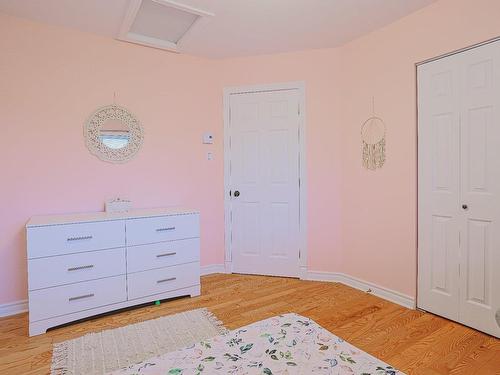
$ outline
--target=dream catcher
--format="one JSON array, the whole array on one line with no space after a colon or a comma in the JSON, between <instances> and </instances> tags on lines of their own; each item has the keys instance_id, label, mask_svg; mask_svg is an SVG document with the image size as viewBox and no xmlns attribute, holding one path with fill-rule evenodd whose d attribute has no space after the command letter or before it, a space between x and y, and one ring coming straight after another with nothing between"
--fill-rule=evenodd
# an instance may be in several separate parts
<instances>
[{"instance_id":1,"label":"dream catcher","mask_svg":"<svg viewBox=\"0 0 500 375\"><path fill-rule=\"evenodd\" d=\"M385 124L381 118L375 116L374 100L372 100L372 116L365 121L361 127L362 149L362 159L364 167L370 170L375 170L382 167L384 165L386 157L386 128Z\"/></svg>"}]
</instances>

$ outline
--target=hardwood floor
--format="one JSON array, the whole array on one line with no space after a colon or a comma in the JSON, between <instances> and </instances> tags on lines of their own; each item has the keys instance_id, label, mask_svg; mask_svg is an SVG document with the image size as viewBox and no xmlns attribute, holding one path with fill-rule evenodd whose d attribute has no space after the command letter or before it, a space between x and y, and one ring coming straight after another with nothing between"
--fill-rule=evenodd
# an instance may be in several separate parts
<instances>
[{"instance_id":1,"label":"hardwood floor","mask_svg":"<svg viewBox=\"0 0 500 375\"><path fill-rule=\"evenodd\" d=\"M272 277L216 274L202 277L202 296L193 299L185 298L163 303L159 306L149 306L112 315L57 329L43 335L31 338L27 336L27 313L0 319L0 374L49 374L52 343L76 337L89 332L118 327L127 324L200 307L207 307L223 321L227 328L233 329L280 313L295 312L311 318L327 329L367 352L387 362L408 374L423 374L427 375L446 374L487 375L500 374L500 340L431 314L410 310L341 284L306 281Z\"/></svg>"}]
</instances>

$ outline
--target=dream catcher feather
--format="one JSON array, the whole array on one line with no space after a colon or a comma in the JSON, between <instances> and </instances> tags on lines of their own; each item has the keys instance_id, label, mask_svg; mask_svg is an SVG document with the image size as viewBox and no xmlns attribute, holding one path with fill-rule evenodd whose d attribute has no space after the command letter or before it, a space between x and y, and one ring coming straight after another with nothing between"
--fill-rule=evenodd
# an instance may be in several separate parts
<instances>
[{"instance_id":1,"label":"dream catcher feather","mask_svg":"<svg viewBox=\"0 0 500 375\"><path fill-rule=\"evenodd\" d=\"M372 116L365 121L361 127L362 149L362 161L364 167L370 170L375 170L382 167L384 165L386 158L386 125L380 117L375 116L374 99L372 105Z\"/></svg>"}]
</instances>

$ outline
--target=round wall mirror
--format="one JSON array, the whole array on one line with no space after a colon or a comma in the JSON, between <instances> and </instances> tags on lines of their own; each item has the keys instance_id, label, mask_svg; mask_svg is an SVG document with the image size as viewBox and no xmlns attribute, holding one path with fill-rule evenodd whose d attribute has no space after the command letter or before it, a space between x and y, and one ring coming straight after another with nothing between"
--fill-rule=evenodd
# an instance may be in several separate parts
<instances>
[{"instance_id":1,"label":"round wall mirror","mask_svg":"<svg viewBox=\"0 0 500 375\"><path fill-rule=\"evenodd\" d=\"M115 105L111 105L99 109L91 115L85 126L85 134L86 144L90 152L105 161L119 163L125 162L131 159L139 150L142 144L143 138L143 133L142 128L137 118L126 109Z\"/></svg>"}]
</instances>

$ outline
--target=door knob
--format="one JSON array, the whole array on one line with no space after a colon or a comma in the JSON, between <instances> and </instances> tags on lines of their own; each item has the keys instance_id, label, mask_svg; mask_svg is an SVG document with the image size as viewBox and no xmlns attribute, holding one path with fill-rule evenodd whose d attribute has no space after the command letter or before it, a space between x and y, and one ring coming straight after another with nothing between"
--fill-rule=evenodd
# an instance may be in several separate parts
<instances>
[{"instance_id":1,"label":"door knob","mask_svg":"<svg viewBox=\"0 0 500 375\"><path fill-rule=\"evenodd\" d=\"M468 205L467 204L463 204L462 207L465 211L466 210L468 209Z\"/></svg>"},{"instance_id":2,"label":"door knob","mask_svg":"<svg viewBox=\"0 0 500 375\"><path fill-rule=\"evenodd\" d=\"M240 193L240 192L236 190L234 193L234 197L239 197Z\"/></svg>"}]
</instances>

